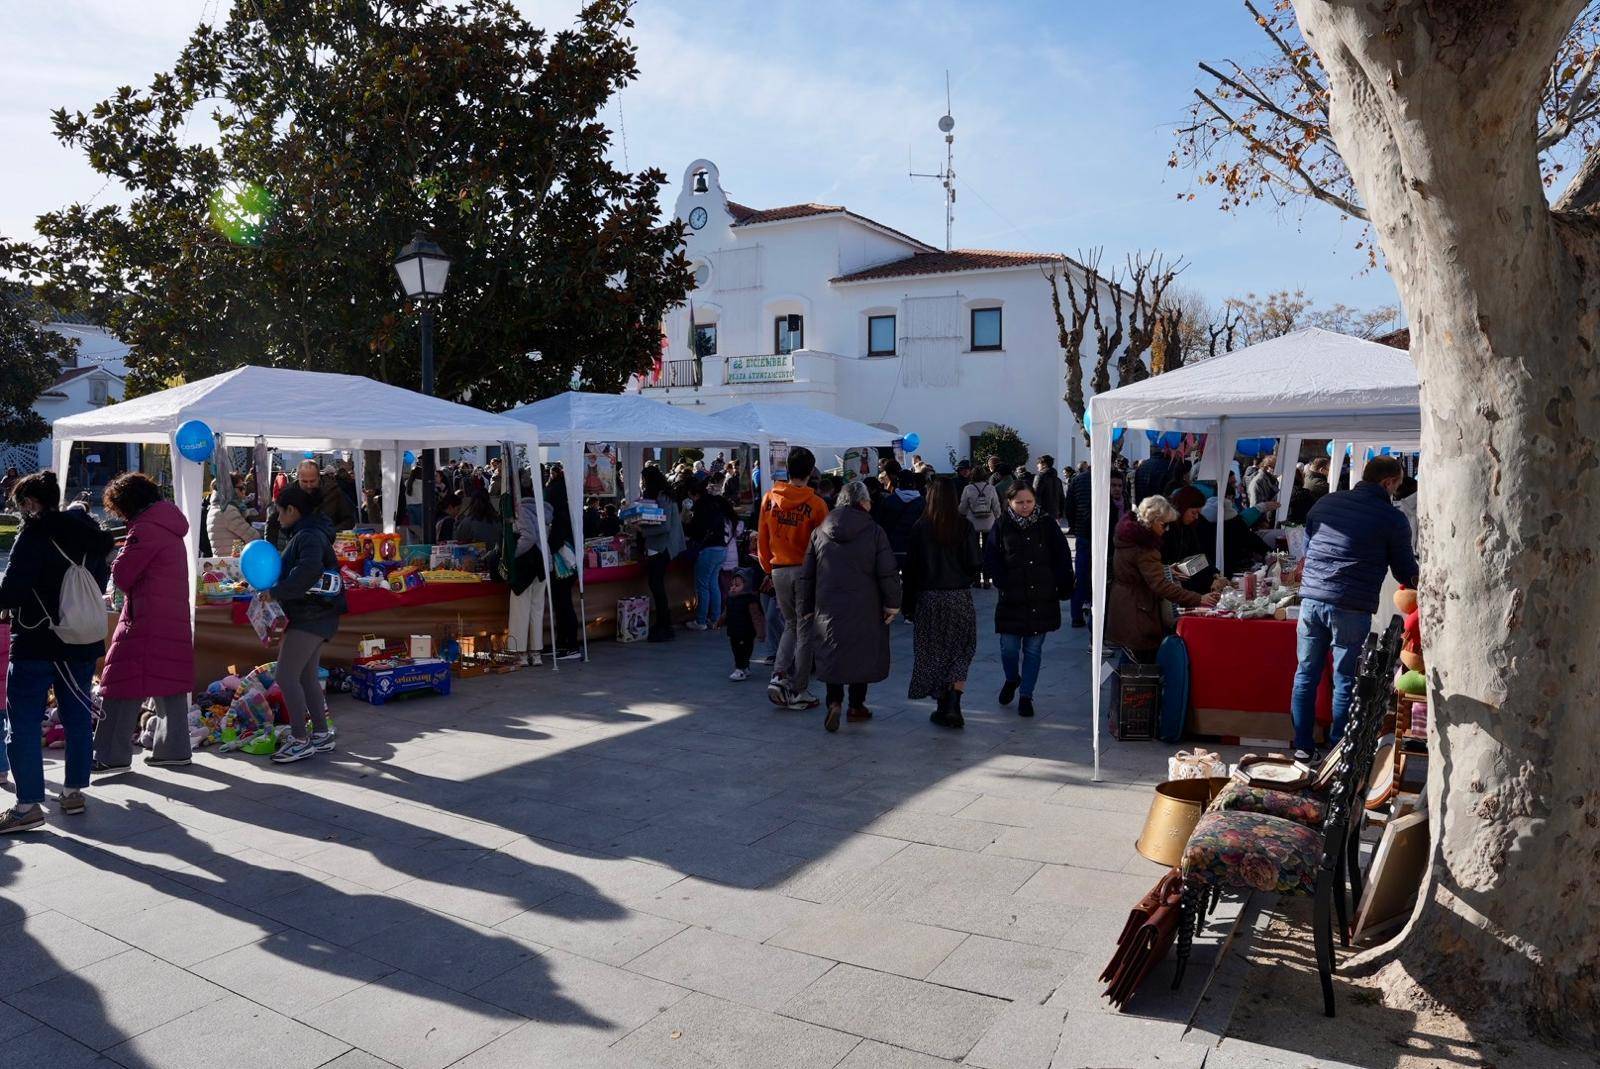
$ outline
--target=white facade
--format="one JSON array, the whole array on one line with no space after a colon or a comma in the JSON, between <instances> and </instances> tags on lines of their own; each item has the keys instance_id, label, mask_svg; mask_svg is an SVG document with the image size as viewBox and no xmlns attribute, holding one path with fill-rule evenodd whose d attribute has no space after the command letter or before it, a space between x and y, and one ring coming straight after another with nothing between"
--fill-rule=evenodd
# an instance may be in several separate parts
<instances>
[{"instance_id":1,"label":"white facade","mask_svg":"<svg viewBox=\"0 0 1600 1069\"><path fill-rule=\"evenodd\" d=\"M685 252L697 274L691 301L665 318L663 367L631 386L668 403L710 412L755 399L802 403L922 440L917 451L940 471L969 454L971 438L999 422L1016 427L1034 455L1051 453L1062 467L1088 455L1082 434L1064 399L1066 371L1045 271L1080 270L1061 254L958 250L948 253L838 207L806 204L760 212L727 200L715 164L699 159L688 167L674 212L690 226ZM696 328L715 328L714 355L703 354L697 366L691 345L690 306ZM790 315L799 316L799 345L788 354ZM1080 356L1088 379L1093 357Z\"/></svg>"},{"instance_id":2,"label":"white facade","mask_svg":"<svg viewBox=\"0 0 1600 1069\"><path fill-rule=\"evenodd\" d=\"M41 324L46 329L78 342L73 364L62 369L54 383L34 402L33 409L50 425L60 418L92 410L121 399L125 394L126 359L129 352L128 346L99 326L59 321ZM48 466L50 462L50 440L47 436L39 442L0 448L0 472L12 466L25 473ZM119 444L107 447L102 463L114 470L134 467L137 463L134 448ZM108 455L113 449L117 456Z\"/></svg>"}]
</instances>

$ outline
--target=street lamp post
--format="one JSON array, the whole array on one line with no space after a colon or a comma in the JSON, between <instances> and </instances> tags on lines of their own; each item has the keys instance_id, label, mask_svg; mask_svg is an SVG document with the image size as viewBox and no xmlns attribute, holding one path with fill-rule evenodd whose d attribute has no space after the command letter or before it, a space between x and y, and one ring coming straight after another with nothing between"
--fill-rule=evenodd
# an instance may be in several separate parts
<instances>
[{"instance_id":1,"label":"street lamp post","mask_svg":"<svg viewBox=\"0 0 1600 1069\"><path fill-rule=\"evenodd\" d=\"M452 260L440 246L428 240L420 232L396 254L394 265L406 296L419 304L420 313L421 392L430 397L434 395L433 326L435 301L443 294ZM435 511L435 450L426 447L422 452L423 484L423 539L432 542Z\"/></svg>"}]
</instances>

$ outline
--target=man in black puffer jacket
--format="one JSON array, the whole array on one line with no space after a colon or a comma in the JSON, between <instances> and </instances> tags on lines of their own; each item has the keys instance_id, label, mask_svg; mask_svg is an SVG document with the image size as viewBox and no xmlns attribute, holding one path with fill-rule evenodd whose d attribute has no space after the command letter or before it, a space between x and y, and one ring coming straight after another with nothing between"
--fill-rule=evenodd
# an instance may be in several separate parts
<instances>
[{"instance_id":1,"label":"man in black puffer jacket","mask_svg":"<svg viewBox=\"0 0 1600 1069\"><path fill-rule=\"evenodd\" d=\"M1038 510L1055 522L1063 517L1065 510L1065 490L1058 472L1055 468L1053 457L1047 454L1039 457L1037 461L1037 473L1033 484Z\"/></svg>"}]
</instances>

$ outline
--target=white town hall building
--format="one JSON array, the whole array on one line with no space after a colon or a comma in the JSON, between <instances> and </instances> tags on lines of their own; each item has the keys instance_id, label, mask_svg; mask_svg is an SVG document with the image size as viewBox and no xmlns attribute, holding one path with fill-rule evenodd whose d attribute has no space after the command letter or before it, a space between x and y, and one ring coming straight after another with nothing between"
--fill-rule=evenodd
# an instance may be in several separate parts
<instances>
[{"instance_id":1,"label":"white town hall building","mask_svg":"<svg viewBox=\"0 0 1600 1069\"><path fill-rule=\"evenodd\" d=\"M972 439L996 423L1016 427L1034 455L1052 453L1062 467L1088 455L1080 429L1064 400L1065 368L1045 272L1072 270L1081 283L1083 270L1061 254L958 249L947 252L841 207L811 203L765 209L747 207L726 198L715 163L701 158L687 167L674 214L688 226L685 252L696 276L691 298L665 318L662 365L628 387L660 400L708 413L754 400L805 404L903 435L916 433L921 456L939 470L950 471L950 459L970 456ZM1083 359L1086 383L1093 355Z\"/></svg>"}]
</instances>

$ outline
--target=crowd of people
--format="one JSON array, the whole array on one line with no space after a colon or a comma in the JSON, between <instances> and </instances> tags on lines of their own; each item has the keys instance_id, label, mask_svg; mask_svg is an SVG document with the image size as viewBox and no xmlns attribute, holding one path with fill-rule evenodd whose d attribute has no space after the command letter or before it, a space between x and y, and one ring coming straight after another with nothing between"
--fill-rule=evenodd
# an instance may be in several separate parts
<instances>
[{"instance_id":1,"label":"crowd of people","mask_svg":"<svg viewBox=\"0 0 1600 1069\"><path fill-rule=\"evenodd\" d=\"M489 567L510 584L509 648L540 664L545 599L553 605L553 656L576 659L583 641L573 599L585 536L623 534L637 538L652 602L650 641L674 639L666 572L681 557L692 561L696 609L689 630L725 629L734 660L730 680L745 681L756 663L772 666L766 696L785 710L824 708L824 729L871 718L867 690L891 674L890 626L900 617L913 628L908 699L932 701L931 723L957 730L979 636L973 589L995 589L993 624L1003 671L998 702L1032 717L1046 637L1063 626L1063 601L1076 628L1097 599L1089 565L1096 537L1105 539L1110 564L1105 609L1108 641L1148 658L1172 628L1174 608L1216 604L1220 577L1253 566L1268 552L1258 535L1288 491L1288 518L1305 523L1308 539L1293 712L1297 753L1312 755L1312 706L1327 654L1334 653L1334 740L1342 724L1357 656L1386 570L1414 585L1414 482L1391 457L1370 460L1353 490L1329 495L1329 460L1319 457L1281 478L1273 455L1230 475L1222 491L1194 478L1195 458L1162 453L1136 464L1114 457L1108 515L1096 525L1087 464L1063 477L1049 455L1011 469L994 457L941 475L916 456L907 467L885 457L871 479L821 473L809 449L789 449L785 477L741 507L761 477L724 458L640 470L638 494L658 507L659 523L623 524L614 504L589 500L574 531L562 465L543 468L544 540L530 473L524 469L516 499L506 490L499 461L443 464L437 472L437 539L490 545ZM0 819L0 834L44 824L41 734L52 694L66 749L61 812L83 813L90 775L126 771L142 707L155 709L149 766L183 765L190 760L187 712L194 665L185 539L190 522L147 475L124 472L103 490L107 518L127 531L112 565L113 537L79 501L65 507L55 475L43 472L11 479L10 501L23 520L0 584L0 607L13 621L7 743L0 751L0 783L13 788L17 801ZM218 476L199 518L206 554L234 554L261 537L279 547L282 575L265 594L286 616L275 674L290 718L289 737L272 760L291 764L334 749L335 736L318 678L321 655L346 609L343 593L319 582L336 565L334 532L383 517L375 490L359 492L348 463L324 469L309 459L274 480L266 506L253 474ZM420 466L406 478L397 521L421 527ZM108 583L124 599L120 620L107 643L102 600ZM1226 527L1225 559L1215 560L1216 524Z\"/></svg>"},{"instance_id":2,"label":"crowd of people","mask_svg":"<svg viewBox=\"0 0 1600 1069\"><path fill-rule=\"evenodd\" d=\"M651 641L672 640L671 607L665 591L666 564L681 555L694 561L696 608L691 631L725 627L734 659L730 680L749 679L757 642L767 642L768 698L775 706L802 711L824 705L824 728L836 732L843 722L871 719L867 688L888 678L891 667L890 625L900 616L912 626L912 667L908 698L932 701L931 722L946 728L963 727L962 701L979 638L973 588L996 588L995 625L1005 672L999 700L1032 717L1045 636L1062 626L1061 602L1074 594L1073 556L1058 521L1067 492L1049 457L1040 458L1035 470L1001 470L997 462L978 469L963 461L952 474L940 474L914 456L908 466L886 457L873 478L848 478L819 471L811 451L793 447L787 454L785 476L757 499L748 516L739 509L739 485L728 482L731 465L682 464L669 474L649 465L641 474L640 494L661 507L661 522L641 526L652 605ZM825 687L821 700L810 691L814 679Z\"/></svg>"}]
</instances>

